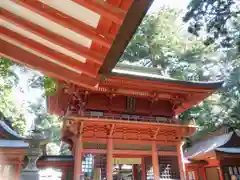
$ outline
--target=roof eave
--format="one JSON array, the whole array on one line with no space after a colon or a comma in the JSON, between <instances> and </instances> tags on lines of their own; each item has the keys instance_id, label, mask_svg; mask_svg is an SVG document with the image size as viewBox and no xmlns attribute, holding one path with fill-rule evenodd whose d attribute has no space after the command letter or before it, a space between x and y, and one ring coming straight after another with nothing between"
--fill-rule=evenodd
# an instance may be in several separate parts
<instances>
[{"instance_id":1,"label":"roof eave","mask_svg":"<svg viewBox=\"0 0 240 180\"><path fill-rule=\"evenodd\" d=\"M115 39L113 42L112 46L108 53L102 66L99 72L102 74L106 74L110 73L113 68L115 67L121 56L138 27L139 26L151 5L153 1L154 0L136 0L138 1L133 1L133 2L127 13L125 18Z\"/></svg>"},{"instance_id":2,"label":"roof eave","mask_svg":"<svg viewBox=\"0 0 240 180\"><path fill-rule=\"evenodd\" d=\"M111 76L120 77L130 78L130 79L147 80L157 82L161 82L165 83L176 84L189 86L196 87L200 87L209 89L213 89L213 90L217 89L221 87L223 83L223 81L219 81L205 82L197 82L185 81L167 78L156 78L144 76L139 76L127 74L122 74L114 72L110 73L112 74L108 74Z\"/></svg>"}]
</instances>

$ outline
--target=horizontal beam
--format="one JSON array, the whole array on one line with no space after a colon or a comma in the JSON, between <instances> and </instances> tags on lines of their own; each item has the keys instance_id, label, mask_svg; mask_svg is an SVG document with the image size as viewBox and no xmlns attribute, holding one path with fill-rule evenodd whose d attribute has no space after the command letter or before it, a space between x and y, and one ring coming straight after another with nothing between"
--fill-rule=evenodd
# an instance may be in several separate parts
<instances>
[{"instance_id":1,"label":"horizontal beam","mask_svg":"<svg viewBox=\"0 0 240 180\"><path fill-rule=\"evenodd\" d=\"M151 151L137 150L113 150L113 154L116 156L117 155L125 155L130 156L128 155L132 156L130 155L139 156L147 156L152 155L152 152ZM84 149L83 152L85 153L102 154L106 154L107 150L103 149ZM158 155L161 156L177 156L177 152L163 151L158 151Z\"/></svg>"},{"instance_id":2,"label":"horizontal beam","mask_svg":"<svg viewBox=\"0 0 240 180\"><path fill-rule=\"evenodd\" d=\"M89 72L89 68L86 64L79 62L79 61L61 53L49 48L26 37L24 37L20 35L15 32L8 29L4 27L0 27L0 34L5 36L9 39L16 41L25 47L26 47L33 50L45 55L46 56L55 60L58 62L59 62L60 66L68 68L69 70L73 69L78 73L79 71L80 75L84 70L86 74L91 76L95 79L96 75L94 76L93 72L90 72L94 70L91 70L91 68Z\"/></svg>"},{"instance_id":3,"label":"horizontal beam","mask_svg":"<svg viewBox=\"0 0 240 180\"><path fill-rule=\"evenodd\" d=\"M97 13L118 24L122 24L123 21L126 14L126 11L125 11L110 4L106 1L98 0L71 0L74 2Z\"/></svg>"},{"instance_id":4,"label":"horizontal beam","mask_svg":"<svg viewBox=\"0 0 240 180\"><path fill-rule=\"evenodd\" d=\"M43 160L41 159L37 161L37 166L40 168L45 168L47 167L52 168L52 167L56 168L65 169L67 167L73 167L73 160L69 160L69 161L67 160L63 162L64 161L58 160L60 161L54 160L51 161L47 160Z\"/></svg>"},{"instance_id":5,"label":"horizontal beam","mask_svg":"<svg viewBox=\"0 0 240 180\"><path fill-rule=\"evenodd\" d=\"M97 80L94 79L87 76L83 74L81 75L67 69L61 67L55 64L50 62L45 59L28 52L16 46L11 44L8 42L4 40L0 39L0 55L21 64L23 64L29 67L40 71L45 74L46 74L51 77L59 79L67 82L71 82L80 86L84 87L88 89L92 89L97 83Z\"/></svg>"},{"instance_id":6,"label":"horizontal beam","mask_svg":"<svg viewBox=\"0 0 240 180\"><path fill-rule=\"evenodd\" d=\"M29 21L22 18L11 13L6 10L2 9L1 12L0 17L11 23L20 27L45 39L73 52L79 55L84 57L88 60L99 65L100 65L104 62L105 56L92 50L80 45L57 34L47 30L36 24L34 24Z\"/></svg>"},{"instance_id":7,"label":"horizontal beam","mask_svg":"<svg viewBox=\"0 0 240 180\"><path fill-rule=\"evenodd\" d=\"M59 24L88 38L104 46L105 47L110 48L112 43L113 39L110 39L110 37L103 37L99 34L96 31L96 29L90 26L71 17L51 7L44 4L37 0L14 0L14 2L28 9L41 15L46 18L51 20Z\"/></svg>"},{"instance_id":8,"label":"horizontal beam","mask_svg":"<svg viewBox=\"0 0 240 180\"><path fill-rule=\"evenodd\" d=\"M146 145L151 145L152 143L152 141L142 140L131 140L117 139L113 139L114 144L126 144L133 145L131 144ZM107 139L99 138L89 138L83 137L83 142L102 143L106 144L107 143ZM156 141L157 144L162 145L176 145L179 143L177 142L171 142L163 141L165 142L161 141Z\"/></svg>"},{"instance_id":9,"label":"horizontal beam","mask_svg":"<svg viewBox=\"0 0 240 180\"><path fill-rule=\"evenodd\" d=\"M103 149L83 149L84 154L85 153L98 154L106 154L107 150Z\"/></svg>"},{"instance_id":10,"label":"horizontal beam","mask_svg":"<svg viewBox=\"0 0 240 180\"><path fill-rule=\"evenodd\" d=\"M94 124L107 124L112 125L110 124L123 125L128 127L132 126L131 127L141 128L139 127L150 128L171 128L196 128L196 126L190 125L178 124L160 123L146 122L132 121L109 119L104 119L104 117L99 118L89 117L84 117L78 116L80 117L74 116L67 116L69 117L65 117L65 119L77 121L82 122L80 121L85 121L85 125L89 123ZM114 127L117 128L117 127L118 126Z\"/></svg>"}]
</instances>

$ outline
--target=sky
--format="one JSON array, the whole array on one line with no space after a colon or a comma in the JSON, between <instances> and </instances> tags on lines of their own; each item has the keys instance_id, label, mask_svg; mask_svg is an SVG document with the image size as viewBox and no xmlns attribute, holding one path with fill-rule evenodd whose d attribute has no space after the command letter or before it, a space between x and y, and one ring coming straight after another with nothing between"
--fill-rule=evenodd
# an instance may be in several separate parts
<instances>
[{"instance_id":1,"label":"sky","mask_svg":"<svg viewBox=\"0 0 240 180\"><path fill-rule=\"evenodd\" d=\"M28 103L33 103L39 100L40 97L43 92L41 90L37 89L32 89L28 87L29 84L27 80L32 74L30 73L23 73L17 70L17 72L20 76L21 77L20 82L18 87L13 90L13 97L16 104L24 113L27 119L27 127L30 128L32 124L34 117L33 115L28 113L26 109L27 109ZM188 4L190 0L155 0L149 10L149 12L154 12L158 10L161 6L168 6L173 8L184 9L182 10L186 9Z\"/></svg>"}]
</instances>

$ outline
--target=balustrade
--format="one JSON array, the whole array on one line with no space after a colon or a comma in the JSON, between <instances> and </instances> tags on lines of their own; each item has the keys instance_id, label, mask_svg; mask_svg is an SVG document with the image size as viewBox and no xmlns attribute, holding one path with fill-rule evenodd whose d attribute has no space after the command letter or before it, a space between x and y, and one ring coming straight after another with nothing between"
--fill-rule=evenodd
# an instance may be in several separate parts
<instances>
[{"instance_id":1,"label":"balustrade","mask_svg":"<svg viewBox=\"0 0 240 180\"><path fill-rule=\"evenodd\" d=\"M179 122L181 121L176 118L158 117L152 116L148 116L130 115L126 114L108 113L92 111L86 111L82 113L80 114L82 115L78 114L77 116L89 118L96 119L102 119L117 120L141 122L145 122L160 123L178 124L182 124ZM75 116L75 113L70 114Z\"/></svg>"}]
</instances>

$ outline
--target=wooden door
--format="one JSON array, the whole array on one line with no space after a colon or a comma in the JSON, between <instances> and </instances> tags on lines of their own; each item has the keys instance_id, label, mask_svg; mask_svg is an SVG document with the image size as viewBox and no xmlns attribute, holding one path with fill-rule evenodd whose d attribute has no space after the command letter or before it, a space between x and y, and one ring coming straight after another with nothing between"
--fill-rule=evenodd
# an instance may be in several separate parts
<instances>
[{"instance_id":1,"label":"wooden door","mask_svg":"<svg viewBox=\"0 0 240 180\"><path fill-rule=\"evenodd\" d=\"M206 176L207 180L220 180L219 173L217 167L210 167L205 169L206 173Z\"/></svg>"}]
</instances>

